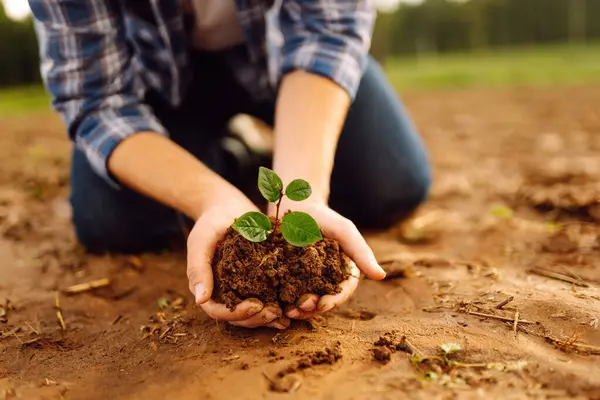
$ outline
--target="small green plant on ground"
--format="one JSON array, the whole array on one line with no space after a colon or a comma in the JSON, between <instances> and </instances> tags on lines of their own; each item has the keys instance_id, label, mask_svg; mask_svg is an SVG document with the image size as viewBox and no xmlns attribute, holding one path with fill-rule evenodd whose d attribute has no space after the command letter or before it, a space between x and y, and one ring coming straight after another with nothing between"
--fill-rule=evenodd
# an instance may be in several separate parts
<instances>
[{"instance_id":1,"label":"small green plant on ground","mask_svg":"<svg viewBox=\"0 0 600 400\"><path fill-rule=\"evenodd\" d=\"M258 178L258 187L263 197L268 201L276 205L276 212L274 226L266 215L260 212L248 212L240 217L232 224L232 228L247 240L254 242L262 242L275 232L279 221L279 215L281 202L284 196L293 201L303 201L310 197L312 190L310 185L306 180L296 179L289 183L285 189L281 179L274 171L260 166ZM320 229L316 221L309 214L301 212L289 212L281 219L281 233L287 242L298 247L305 247L323 239Z\"/></svg>"},{"instance_id":2,"label":"small green plant on ground","mask_svg":"<svg viewBox=\"0 0 600 400\"><path fill-rule=\"evenodd\" d=\"M472 368L489 370L494 369L503 372L511 372L523 370L527 365L526 361L507 362L509 363L497 362L465 363L453 360L452 357L455 353L462 351L462 345L454 343L442 343L439 348L440 355L431 356L423 355L412 349L410 360L417 370L423 373L422 378L429 381L434 381L444 386L464 386L466 383L464 379L455 374L458 369Z\"/></svg>"}]
</instances>

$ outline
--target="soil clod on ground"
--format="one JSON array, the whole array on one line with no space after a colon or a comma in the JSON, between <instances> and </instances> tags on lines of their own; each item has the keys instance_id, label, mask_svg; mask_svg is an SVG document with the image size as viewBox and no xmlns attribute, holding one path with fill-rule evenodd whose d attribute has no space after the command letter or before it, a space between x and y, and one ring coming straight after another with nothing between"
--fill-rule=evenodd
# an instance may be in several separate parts
<instances>
[{"instance_id":1,"label":"soil clod on ground","mask_svg":"<svg viewBox=\"0 0 600 400\"><path fill-rule=\"evenodd\" d=\"M412 354L413 350L408 343L405 336L401 336L395 331L385 333L374 342L373 355L374 359L384 364L388 363L391 359L391 355L397 351L403 351Z\"/></svg>"},{"instance_id":2,"label":"soil clod on ground","mask_svg":"<svg viewBox=\"0 0 600 400\"><path fill-rule=\"evenodd\" d=\"M373 349L373 355L374 359L384 364L386 364L391 361L391 357L392 353L388 348L384 347L377 347Z\"/></svg>"},{"instance_id":3,"label":"soil clod on ground","mask_svg":"<svg viewBox=\"0 0 600 400\"><path fill-rule=\"evenodd\" d=\"M282 370L277 373L277 377L282 378L290 374L319 365L333 365L342 358L341 344L338 340L333 346L325 347L327 348L306 354L301 359Z\"/></svg>"}]
</instances>

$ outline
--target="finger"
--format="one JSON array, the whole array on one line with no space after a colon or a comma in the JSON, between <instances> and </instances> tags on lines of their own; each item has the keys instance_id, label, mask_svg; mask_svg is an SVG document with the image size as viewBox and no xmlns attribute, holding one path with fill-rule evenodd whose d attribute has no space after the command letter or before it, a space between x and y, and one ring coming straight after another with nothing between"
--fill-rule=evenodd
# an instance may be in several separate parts
<instances>
[{"instance_id":1,"label":"finger","mask_svg":"<svg viewBox=\"0 0 600 400\"><path fill-rule=\"evenodd\" d=\"M358 271L355 265L351 270L351 274L348 279L347 279L340 284L341 292L334 295L326 295L321 297L318 304L317 308L320 313L328 312L329 311L345 302L352 294L358 286Z\"/></svg>"},{"instance_id":2,"label":"finger","mask_svg":"<svg viewBox=\"0 0 600 400\"><path fill-rule=\"evenodd\" d=\"M296 303L296 306L302 310L305 311L309 312L315 310L316 307L319 300L319 296L315 294L303 294Z\"/></svg>"},{"instance_id":3,"label":"finger","mask_svg":"<svg viewBox=\"0 0 600 400\"><path fill-rule=\"evenodd\" d=\"M256 299L248 299L238 304L233 311L228 308L223 304L214 302L213 300L209 300L200 305L206 313L213 319L225 321L243 321L259 313L264 308L263 303Z\"/></svg>"},{"instance_id":4,"label":"finger","mask_svg":"<svg viewBox=\"0 0 600 400\"><path fill-rule=\"evenodd\" d=\"M230 324L235 326L253 329L255 328L264 327L264 326L278 329L282 330L287 329L290 325L291 321L286 318L279 318L266 325L262 324L248 324L247 321L237 321L229 322Z\"/></svg>"},{"instance_id":5,"label":"finger","mask_svg":"<svg viewBox=\"0 0 600 400\"><path fill-rule=\"evenodd\" d=\"M202 304L208 301L212 295L213 287L213 276L211 264L212 258L218 241L226 232L226 226L222 229L217 229L210 223L203 224L203 220L198 220L196 229L193 230L188 239L187 252L187 273L190 289L194 296L196 304Z\"/></svg>"},{"instance_id":6,"label":"finger","mask_svg":"<svg viewBox=\"0 0 600 400\"><path fill-rule=\"evenodd\" d=\"M272 322L276 320L282 316L282 311L277 307L271 305L267 305L260 312L247 319L238 321L234 321L233 325L251 328L262 326L266 326Z\"/></svg>"},{"instance_id":7,"label":"finger","mask_svg":"<svg viewBox=\"0 0 600 400\"><path fill-rule=\"evenodd\" d=\"M282 330L289 328L291 321L287 318L280 318L267 325L271 327Z\"/></svg>"},{"instance_id":8,"label":"finger","mask_svg":"<svg viewBox=\"0 0 600 400\"><path fill-rule=\"evenodd\" d=\"M379 265L375 257L373 252L364 239L354 224L349 220L340 216L342 222L333 223L331 227L326 227L326 235L333 239L337 240L350 258L355 262L359 269L363 272L370 278L376 280L382 280L386 275L385 271Z\"/></svg>"},{"instance_id":9,"label":"finger","mask_svg":"<svg viewBox=\"0 0 600 400\"><path fill-rule=\"evenodd\" d=\"M315 316L319 313L316 309L316 308L312 311L305 311L301 309L294 306L287 306L285 314L288 318L298 320L306 320L311 318Z\"/></svg>"}]
</instances>

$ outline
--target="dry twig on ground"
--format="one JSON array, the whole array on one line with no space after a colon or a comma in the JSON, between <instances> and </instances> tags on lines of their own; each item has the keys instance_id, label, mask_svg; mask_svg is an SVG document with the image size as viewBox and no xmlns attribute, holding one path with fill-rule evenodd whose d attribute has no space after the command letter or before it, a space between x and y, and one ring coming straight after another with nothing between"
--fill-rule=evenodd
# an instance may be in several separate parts
<instances>
[{"instance_id":1,"label":"dry twig on ground","mask_svg":"<svg viewBox=\"0 0 600 400\"><path fill-rule=\"evenodd\" d=\"M495 308L498 309L503 309L504 305L505 306L514 300L514 296L510 296L505 300L498 304Z\"/></svg>"},{"instance_id":2,"label":"dry twig on ground","mask_svg":"<svg viewBox=\"0 0 600 400\"><path fill-rule=\"evenodd\" d=\"M573 277L558 273L538 268L534 268L527 271L530 272L529 273L544 277L561 281L572 284L578 286L588 288L591 286L584 281L580 279L573 278Z\"/></svg>"},{"instance_id":3,"label":"dry twig on ground","mask_svg":"<svg viewBox=\"0 0 600 400\"><path fill-rule=\"evenodd\" d=\"M96 280L84 283L71 286L63 290L64 293L71 294L76 294L81 293L95 289L107 286L110 284L110 280L107 277L102 279Z\"/></svg>"},{"instance_id":4,"label":"dry twig on ground","mask_svg":"<svg viewBox=\"0 0 600 400\"><path fill-rule=\"evenodd\" d=\"M473 311L464 311L468 314L482 317L495 319L510 322L514 322L516 318L511 318L499 316L491 314L482 313ZM522 319L519 319L518 322L520 324L536 324L536 322L526 320Z\"/></svg>"},{"instance_id":5,"label":"dry twig on ground","mask_svg":"<svg viewBox=\"0 0 600 400\"><path fill-rule=\"evenodd\" d=\"M61 306L60 308L60 303L59 292L55 292L55 306L57 318L59 325L64 332L66 328L66 327L62 313Z\"/></svg>"}]
</instances>

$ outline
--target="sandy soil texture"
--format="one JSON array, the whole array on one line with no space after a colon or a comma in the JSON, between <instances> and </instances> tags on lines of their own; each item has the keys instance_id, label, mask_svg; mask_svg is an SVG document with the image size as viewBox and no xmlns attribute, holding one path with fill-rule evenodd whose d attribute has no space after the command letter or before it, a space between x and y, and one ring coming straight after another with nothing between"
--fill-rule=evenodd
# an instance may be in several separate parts
<instances>
[{"instance_id":1,"label":"sandy soil texture","mask_svg":"<svg viewBox=\"0 0 600 400\"><path fill-rule=\"evenodd\" d=\"M435 181L430 200L412 220L387 232L367 236L391 278L383 282L363 281L347 305L309 323L299 322L286 331L237 329L216 323L190 304L183 254L89 257L76 246L69 222L68 191L68 146L60 120L50 115L16 117L0 121L0 279L0 399L281 399L491 399L600 399L600 86L544 90L460 91L411 94L404 99L430 149ZM108 278L111 284L79 294L63 293L68 286Z\"/></svg>"}]
</instances>

